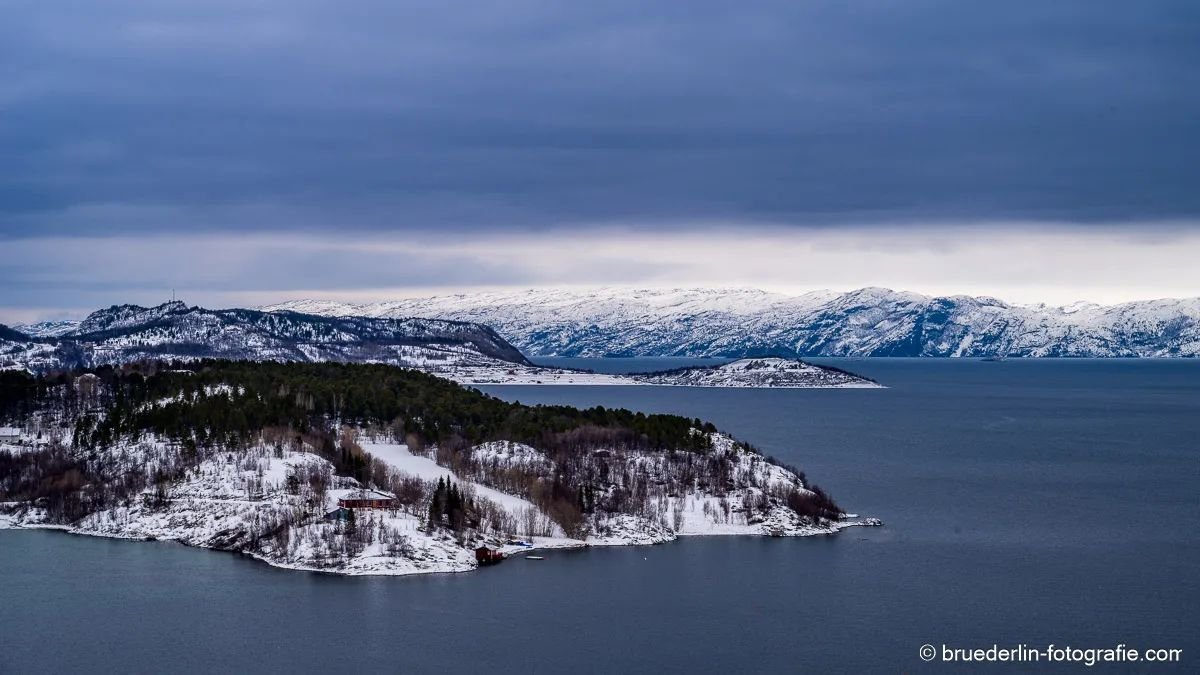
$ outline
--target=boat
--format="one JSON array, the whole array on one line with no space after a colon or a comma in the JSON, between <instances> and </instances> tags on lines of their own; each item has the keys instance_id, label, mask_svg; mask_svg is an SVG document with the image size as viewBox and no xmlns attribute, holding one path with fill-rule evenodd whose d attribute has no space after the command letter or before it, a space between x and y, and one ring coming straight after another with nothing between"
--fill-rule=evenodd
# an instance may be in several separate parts
<instances>
[{"instance_id":1,"label":"boat","mask_svg":"<svg viewBox=\"0 0 1200 675\"><path fill-rule=\"evenodd\" d=\"M537 561L544 560L544 557L540 556L535 556L529 555L524 558L528 560L533 560Z\"/></svg>"}]
</instances>

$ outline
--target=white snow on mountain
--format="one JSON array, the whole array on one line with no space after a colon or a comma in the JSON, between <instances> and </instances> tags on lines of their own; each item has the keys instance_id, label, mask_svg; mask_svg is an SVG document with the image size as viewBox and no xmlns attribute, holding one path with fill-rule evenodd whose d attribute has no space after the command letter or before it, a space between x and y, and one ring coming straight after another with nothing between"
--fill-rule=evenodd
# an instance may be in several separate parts
<instances>
[{"instance_id":1,"label":"white snow on mountain","mask_svg":"<svg viewBox=\"0 0 1200 675\"><path fill-rule=\"evenodd\" d=\"M31 324L22 324L14 325L13 328L31 337L58 337L69 333L77 329L80 323L79 321L67 320L60 320L58 321L48 321Z\"/></svg>"},{"instance_id":2,"label":"white snow on mountain","mask_svg":"<svg viewBox=\"0 0 1200 675\"><path fill-rule=\"evenodd\" d=\"M1082 302L1060 307L1013 305L991 297L952 296L939 297L872 287L849 292L818 291L796 296L750 289L701 289L645 290L606 288L591 290L537 290L453 295L362 304L301 300L267 307L272 311L287 310L331 316L399 317L414 316L472 321L489 326L529 356L949 356L953 357L1010 356L1154 357L1200 355L1200 298L1149 300L1105 306Z\"/></svg>"},{"instance_id":3,"label":"white snow on mountain","mask_svg":"<svg viewBox=\"0 0 1200 675\"><path fill-rule=\"evenodd\" d=\"M89 367L150 359L194 360L205 358L288 361L332 361L384 363L423 370L468 383L486 383L510 371L536 370L517 350L486 327L464 322L417 319L340 319L292 313L267 313L248 310L209 310L176 302L149 308L130 305L116 306L95 312L70 330L53 337L37 337L0 327L0 367L42 371L60 368Z\"/></svg>"},{"instance_id":4,"label":"white snow on mountain","mask_svg":"<svg viewBox=\"0 0 1200 675\"><path fill-rule=\"evenodd\" d=\"M269 312L237 309L209 310L176 302L149 308L124 304L95 312L71 330L54 337L34 337L7 329L0 330L0 369L16 368L39 372L60 368L85 367L152 359L187 361L206 358L288 361L329 361L382 363L421 370L466 385L531 384L564 385L608 385L667 384L642 378L533 365L514 347L489 328L474 322L403 317L341 316L328 304ZM808 386L828 386L826 379L793 377L785 384L783 379L758 378L755 385L747 379L727 386ZM334 317L305 313L297 310L321 309ZM725 297L721 302L735 308L742 304ZM709 376L704 386L720 386ZM806 366L814 373L821 368Z\"/></svg>"}]
</instances>

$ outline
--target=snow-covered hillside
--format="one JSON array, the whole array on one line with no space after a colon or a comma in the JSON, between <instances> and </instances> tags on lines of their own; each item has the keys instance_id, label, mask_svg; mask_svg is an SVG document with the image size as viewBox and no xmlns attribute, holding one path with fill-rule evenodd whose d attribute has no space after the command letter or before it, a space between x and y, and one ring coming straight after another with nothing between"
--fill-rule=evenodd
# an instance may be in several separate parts
<instances>
[{"instance_id":1,"label":"snow-covered hillside","mask_svg":"<svg viewBox=\"0 0 1200 675\"><path fill-rule=\"evenodd\" d=\"M877 388L881 386L873 381L839 369L819 366L794 359L772 358L742 359L721 365L683 368L674 370L636 375L635 379L648 384L663 385L737 388Z\"/></svg>"},{"instance_id":2,"label":"snow-covered hillside","mask_svg":"<svg viewBox=\"0 0 1200 675\"><path fill-rule=\"evenodd\" d=\"M477 566L476 547L513 551L530 548L661 543L688 534L813 535L878 522L855 520L797 470L781 464L698 419L601 407L531 406L507 402L410 370L372 364L212 361L202 369L163 368L157 362L33 377L7 374L0 379L0 527L54 527L84 534L141 539L171 539L195 546L242 552L279 566L353 574L405 574L467 570Z\"/></svg>"},{"instance_id":3,"label":"snow-covered hillside","mask_svg":"<svg viewBox=\"0 0 1200 675\"><path fill-rule=\"evenodd\" d=\"M81 322L72 320L60 320L56 321L48 321L30 324L19 324L12 327L27 336L38 338L48 338L57 337L68 334L77 329Z\"/></svg>"},{"instance_id":4,"label":"snow-covered hillside","mask_svg":"<svg viewBox=\"0 0 1200 675\"><path fill-rule=\"evenodd\" d=\"M333 318L293 313L267 313L250 310L209 310L176 302L149 308L124 304L95 312L69 330L40 331L42 338L9 329L0 329L0 367L20 367L36 372L59 368L89 367L148 359L192 360L199 358L222 358L252 360L371 362L392 364L424 370L470 383L488 382L511 371L536 370L521 353L488 328L465 322L403 318Z\"/></svg>"},{"instance_id":5,"label":"snow-covered hillside","mask_svg":"<svg viewBox=\"0 0 1200 675\"><path fill-rule=\"evenodd\" d=\"M685 494L658 495L644 514L596 514L586 528L586 536L571 539L549 516L527 500L471 480L390 439L360 434L361 447L394 471L393 479L419 479L429 491L438 479L453 479L472 500L500 512L508 527L457 534L428 526L423 506L388 509L356 509L353 524L325 515L337 513L338 500L362 488L356 480L334 475L332 465L308 449L290 449L261 442L252 448L214 453L188 469L167 487L148 487L139 494L67 524L58 522L36 502L0 502L0 529L49 527L79 534L132 539L177 541L191 546L241 552L279 567L354 575L399 575L469 571L478 567L472 549L483 544L509 555L542 548L658 544L686 535L744 535L803 536L834 533L848 526L880 524L874 519L847 518L816 523L801 517L775 496L788 487L805 488L801 477L743 449L726 436L713 434L714 452L736 466L730 485L718 495L699 484ZM120 470L151 476L180 471L173 442L151 437L116 444L100 451ZM480 461L516 466L542 466L552 472L554 463L536 449L516 443L494 442L476 446L471 453ZM651 477L667 469L660 456L641 453L606 453L604 458ZM27 451L46 444L31 437L0 448L0 453Z\"/></svg>"},{"instance_id":6,"label":"snow-covered hillside","mask_svg":"<svg viewBox=\"0 0 1200 675\"><path fill-rule=\"evenodd\" d=\"M846 293L822 291L793 296L750 289L629 290L608 288L589 291L546 290L445 296L363 304L346 304L323 301L295 301L266 308L335 316L399 317L419 316L470 321L490 326L529 356L989 356L1200 356L1200 298L1151 300L1108 306L1080 303L1062 307L1012 305L994 298L962 296L936 297L869 287Z\"/></svg>"},{"instance_id":7,"label":"snow-covered hillside","mask_svg":"<svg viewBox=\"0 0 1200 675\"><path fill-rule=\"evenodd\" d=\"M649 379L536 366L491 329L471 322L408 318L323 316L283 310L268 312L239 309L212 311L176 302L150 308L128 305L97 311L68 330L41 328L34 332L58 334L54 337L39 337L0 327L0 369L17 368L37 372L76 367L89 367L151 359L191 360L201 358L225 358L237 360L322 361L383 363L417 369L467 385L524 384L585 385L665 384ZM729 386L828 386L820 377L762 378ZM704 386L721 386L710 377ZM677 377L674 384L687 384Z\"/></svg>"}]
</instances>

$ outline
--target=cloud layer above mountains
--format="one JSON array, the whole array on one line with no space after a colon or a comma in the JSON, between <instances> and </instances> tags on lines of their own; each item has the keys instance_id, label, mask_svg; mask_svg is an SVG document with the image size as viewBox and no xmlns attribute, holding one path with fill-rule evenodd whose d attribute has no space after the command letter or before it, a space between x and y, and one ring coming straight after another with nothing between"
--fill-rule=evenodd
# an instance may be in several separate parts
<instances>
[{"instance_id":1,"label":"cloud layer above mountains","mask_svg":"<svg viewBox=\"0 0 1200 675\"><path fill-rule=\"evenodd\" d=\"M831 267L848 268L876 240L926 249L975 239L1014 242L1004 254L1025 256L1014 237L1050 228L1041 245L1093 250L1103 269L1106 241L1132 242L1133 287L1164 295L1195 284L1196 278L1162 278L1154 262L1192 239L1200 204L1195 182L1200 133L1200 7L1184 0L964 3L947 0L894 2L464 3L282 0L151 3L17 0L7 3L0 33L0 280L9 311L63 311L102 300L141 300L175 286L198 294L241 291L327 292L570 283L727 283L730 272L698 280L690 257L645 269L646 242L771 248L786 239L789 257L814 256L797 269L824 270L833 240L854 242L852 255ZM1005 269L934 280L882 272L878 278L781 274L773 268L745 282L790 287L878 284L1004 289ZM482 243L541 247L543 257L499 259L478 250ZM1020 281L1055 288L1055 274L1031 279L1023 261ZM350 239L378 247L349 256L341 251ZM730 265L763 269L750 258ZM555 259L577 274L555 272Z\"/></svg>"}]
</instances>

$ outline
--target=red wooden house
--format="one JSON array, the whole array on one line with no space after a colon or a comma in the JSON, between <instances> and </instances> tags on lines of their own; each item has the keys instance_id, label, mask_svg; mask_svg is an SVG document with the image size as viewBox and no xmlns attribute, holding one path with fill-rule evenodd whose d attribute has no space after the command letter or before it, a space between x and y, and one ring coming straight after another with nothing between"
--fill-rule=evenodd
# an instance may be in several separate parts
<instances>
[{"instance_id":1,"label":"red wooden house","mask_svg":"<svg viewBox=\"0 0 1200 675\"><path fill-rule=\"evenodd\" d=\"M496 564L502 561L505 557L503 553L498 550L492 549L485 546L481 546L475 550L476 559L478 565L483 566Z\"/></svg>"}]
</instances>

